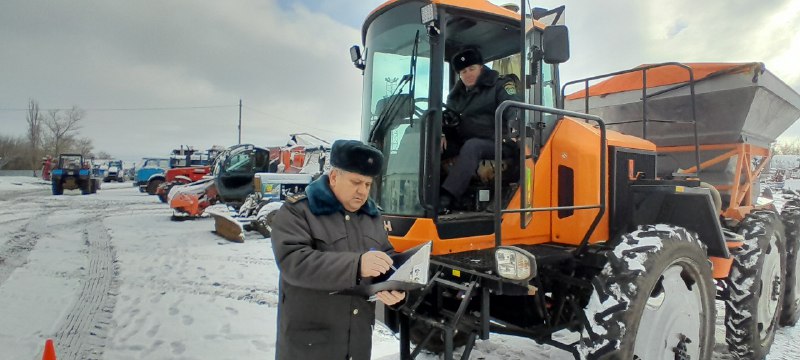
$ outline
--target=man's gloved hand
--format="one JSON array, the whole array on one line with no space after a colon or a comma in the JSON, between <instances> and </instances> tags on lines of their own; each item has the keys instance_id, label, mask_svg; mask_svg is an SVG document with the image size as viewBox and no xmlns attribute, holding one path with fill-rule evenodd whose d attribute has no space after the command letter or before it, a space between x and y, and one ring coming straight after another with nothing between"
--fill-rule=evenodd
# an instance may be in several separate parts
<instances>
[{"instance_id":1,"label":"man's gloved hand","mask_svg":"<svg viewBox=\"0 0 800 360\"><path fill-rule=\"evenodd\" d=\"M360 268L360 275L362 278L367 277L375 277L387 272L393 263L393 261L386 253L379 251L370 251L361 255Z\"/></svg>"},{"instance_id":2,"label":"man's gloved hand","mask_svg":"<svg viewBox=\"0 0 800 360\"><path fill-rule=\"evenodd\" d=\"M442 115L443 116L442 121L444 127L456 127L460 124L461 120L461 116L455 111L449 108L445 108Z\"/></svg>"}]
</instances>

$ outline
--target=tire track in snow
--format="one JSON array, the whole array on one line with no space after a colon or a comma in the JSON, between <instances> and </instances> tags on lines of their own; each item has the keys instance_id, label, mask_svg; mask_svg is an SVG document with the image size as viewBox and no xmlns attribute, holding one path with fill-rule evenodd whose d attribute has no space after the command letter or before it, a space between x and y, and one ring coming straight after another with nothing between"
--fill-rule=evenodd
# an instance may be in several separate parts
<instances>
[{"instance_id":1,"label":"tire track in snow","mask_svg":"<svg viewBox=\"0 0 800 360\"><path fill-rule=\"evenodd\" d=\"M119 286L117 279L118 270L115 253L111 243L111 237L102 222L102 217L95 213L86 215L94 221L84 222L83 239L88 249L89 263L86 277L83 281L83 286L72 308L66 316L61 328L56 331L56 341L61 357L68 359L101 359L106 345L107 335L110 326Z\"/></svg>"},{"instance_id":2,"label":"tire track in snow","mask_svg":"<svg viewBox=\"0 0 800 360\"><path fill-rule=\"evenodd\" d=\"M16 269L26 263L29 253L35 246L42 234L34 230L38 227L37 226L45 221L46 213L40 213L39 215L31 217L20 230L10 235L10 239L6 242L0 245L0 284L3 284Z\"/></svg>"}]
</instances>

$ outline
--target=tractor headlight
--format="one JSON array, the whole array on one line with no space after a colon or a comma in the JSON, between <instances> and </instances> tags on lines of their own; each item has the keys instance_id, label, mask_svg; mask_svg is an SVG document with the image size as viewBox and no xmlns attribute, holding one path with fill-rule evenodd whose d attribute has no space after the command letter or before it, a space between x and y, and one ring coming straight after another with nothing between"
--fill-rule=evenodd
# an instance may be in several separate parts
<instances>
[{"instance_id":1,"label":"tractor headlight","mask_svg":"<svg viewBox=\"0 0 800 360\"><path fill-rule=\"evenodd\" d=\"M431 3L424 6L420 9L421 20L422 24L426 25L433 22L437 19L437 14L435 5Z\"/></svg>"},{"instance_id":2,"label":"tractor headlight","mask_svg":"<svg viewBox=\"0 0 800 360\"><path fill-rule=\"evenodd\" d=\"M519 281L527 281L536 276L537 269L535 257L527 251L517 247L509 246L497 247L495 251L496 269L499 276L510 280Z\"/></svg>"}]
</instances>

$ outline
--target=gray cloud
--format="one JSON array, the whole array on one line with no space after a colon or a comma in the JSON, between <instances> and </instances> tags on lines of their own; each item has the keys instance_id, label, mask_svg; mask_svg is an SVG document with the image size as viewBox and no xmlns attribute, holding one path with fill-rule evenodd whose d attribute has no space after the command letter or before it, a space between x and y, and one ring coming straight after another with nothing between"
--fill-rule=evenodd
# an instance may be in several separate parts
<instances>
[{"instance_id":1,"label":"gray cloud","mask_svg":"<svg viewBox=\"0 0 800 360\"><path fill-rule=\"evenodd\" d=\"M243 141L264 145L285 143L289 132L309 131L326 138L358 137L359 125L361 75L350 63L347 48L359 39L359 32L320 13L313 13L302 7L283 9L270 1L243 0L235 2L198 2L188 1L152 2L42 2L14 1L0 6L0 43L5 44L1 70L0 107L23 108L29 97L38 99L44 108L76 105L89 109L81 134L94 139L97 149L124 156L159 155L180 144L200 146L236 143L237 99L243 98ZM165 107L231 105L227 108L161 111L90 111L96 108ZM4 133L23 133L24 113L1 112Z\"/></svg>"},{"instance_id":2,"label":"gray cloud","mask_svg":"<svg viewBox=\"0 0 800 360\"><path fill-rule=\"evenodd\" d=\"M48 1L10 0L0 3L0 43L4 48L0 64L0 108L24 108L29 97L39 100L43 108L78 106L89 109L81 135L93 138L96 148L120 156L160 155L183 143L203 147L215 144L229 145L236 142L237 101L243 98L243 141L263 145L282 144L290 132L308 131L329 139L359 136L361 74L350 64L347 47L360 42L360 23L369 12L384 1L334 0L325 2L270 0L200 1ZM764 61L769 69L799 91L800 75L795 69L800 53L800 8L795 1L703 1L646 2L630 0L609 0L600 2L543 0L534 5L551 8L566 3L571 39L572 60L561 66L563 81L663 61ZM25 112L0 111L0 134L22 135L25 131ZM99 108L184 107L226 105L222 108L134 111L92 111ZM800 136L800 128L786 133Z\"/></svg>"},{"instance_id":3,"label":"gray cloud","mask_svg":"<svg viewBox=\"0 0 800 360\"><path fill-rule=\"evenodd\" d=\"M758 2L747 0L712 0L699 2L690 0L659 1L611 0L599 2L543 0L537 2L537 6L552 8L565 3L567 24L570 29L571 60L561 66L563 81L630 68L643 64L672 61L689 62L764 62L767 68L796 91L800 93L800 73L796 69L800 51L800 2L793 0L771 0ZM785 132L783 136L800 136L800 124L797 123Z\"/></svg>"}]
</instances>

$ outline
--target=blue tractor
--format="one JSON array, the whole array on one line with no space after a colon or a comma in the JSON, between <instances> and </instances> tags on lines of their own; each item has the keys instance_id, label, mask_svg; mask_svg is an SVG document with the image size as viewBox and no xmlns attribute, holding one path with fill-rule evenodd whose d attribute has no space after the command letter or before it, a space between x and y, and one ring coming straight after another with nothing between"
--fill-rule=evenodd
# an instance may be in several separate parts
<instances>
[{"instance_id":1,"label":"blue tractor","mask_svg":"<svg viewBox=\"0 0 800 360\"><path fill-rule=\"evenodd\" d=\"M160 183L163 182L164 174L165 170L170 168L170 159L166 158L144 158L143 166L136 170L136 175L134 183L139 188L140 192L146 192L151 193L150 189L152 188L152 194L155 194L155 191Z\"/></svg>"},{"instance_id":2,"label":"blue tractor","mask_svg":"<svg viewBox=\"0 0 800 360\"><path fill-rule=\"evenodd\" d=\"M107 163L106 166L107 171L104 175L103 182L110 182L112 181L123 182L125 178L124 171L123 162L120 160L112 160Z\"/></svg>"},{"instance_id":3,"label":"blue tractor","mask_svg":"<svg viewBox=\"0 0 800 360\"><path fill-rule=\"evenodd\" d=\"M51 183L53 195L62 195L65 189L70 190L80 189L83 195L95 193L99 187L99 179L94 176L91 169L85 164L82 154L61 154L55 169L51 172Z\"/></svg>"}]
</instances>

